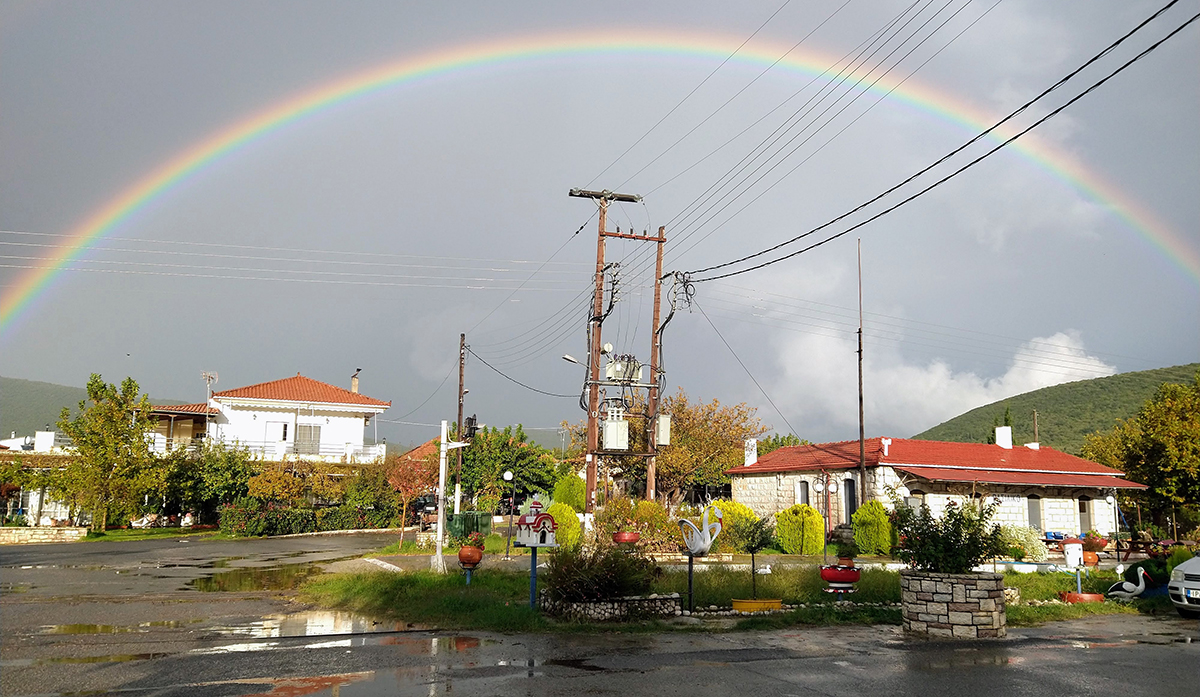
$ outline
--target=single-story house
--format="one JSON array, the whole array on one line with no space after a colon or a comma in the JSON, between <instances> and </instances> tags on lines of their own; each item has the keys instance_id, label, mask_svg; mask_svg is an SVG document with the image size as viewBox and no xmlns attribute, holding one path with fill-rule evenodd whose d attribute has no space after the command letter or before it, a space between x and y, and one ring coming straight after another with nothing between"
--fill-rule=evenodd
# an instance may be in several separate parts
<instances>
[{"instance_id":1,"label":"single-story house","mask_svg":"<svg viewBox=\"0 0 1200 697\"><path fill-rule=\"evenodd\" d=\"M928 505L935 515L940 515L949 501L971 496L988 497L1000 503L995 522L1075 534L1095 530L1108 534L1116 530L1116 508L1105 499L1119 490L1145 489L1144 485L1128 481L1120 471L1035 443L1013 447L1009 427L997 428L997 444L959 443L878 437L865 440L866 498L890 505L894 493L907 491L908 498ZM825 515L831 528L848 522L859 501L859 440L780 448L765 455L752 464L727 470L731 479L733 499L752 508L760 516L771 515L799 503L808 503Z\"/></svg>"}]
</instances>

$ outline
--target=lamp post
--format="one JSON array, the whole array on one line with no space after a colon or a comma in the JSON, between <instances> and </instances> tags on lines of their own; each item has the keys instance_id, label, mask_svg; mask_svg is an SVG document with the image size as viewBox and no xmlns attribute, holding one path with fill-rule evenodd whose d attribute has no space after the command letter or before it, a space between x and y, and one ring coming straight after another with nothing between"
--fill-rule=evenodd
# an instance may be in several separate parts
<instances>
[{"instance_id":1,"label":"lamp post","mask_svg":"<svg viewBox=\"0 0 1200 697\"><path fill-rule=\"evenodd\" d=\"M512 481L512 491L510 499L510 517L506 542L506 552L504 560L510 560L510 554L514 512L515 508L515 493L516 485L514 473L506 470L503 474L504 481L508 482Z\"/></svg>"}]
</instances>

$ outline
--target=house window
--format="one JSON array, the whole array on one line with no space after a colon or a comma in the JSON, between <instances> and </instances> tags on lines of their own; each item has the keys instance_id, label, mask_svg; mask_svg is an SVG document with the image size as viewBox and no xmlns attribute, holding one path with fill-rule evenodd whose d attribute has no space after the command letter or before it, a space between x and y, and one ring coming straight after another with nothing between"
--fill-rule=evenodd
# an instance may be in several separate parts
<instances>
[{"instance_id":1,"label":"house window","mask_svg":"<svg viewBox=\"0 0 1200 697\"><path fill-rule=\"evenodd\" d=\"M1042 517L1041 498L1035 494L1028 496L1028 516L1029 526L1037 529L1043 532L1042 523Z\"/></svg>"},{"instance_id":2,"label":"house window","mask_svg":"<svg viewBox=\"0 0 1200 697\"><path fill-rule=\"evenodd\" d=\"M288 436L287 437L288 431L288 424L285 422L282 427L282 436L281 440L286 441Z\"/></svg>"},{"instance_id":3,"label":"house window","mask_svg":"<svg viewBox=\"0 0 1200 697\"><path fill-rule=\"evenodd\" d=\"M297 454L302 454L315 455L319 454L321 426L317 425L298 424L296 430L296 450Z\"/></svg>"},{"instance_id":4,"label":"house window","mask_svg":"<svg viewBox=\"0 0 1200 697\"><path fill-rule=\"evenodd\" d=\"M843 483L843 487L845 499L846 514L846 522L850 522L850 516L856 511L858 506L857 495L857 488L854 478L846 478Z\"/></svg>"},{"instance_id":5,"label":"house window","mask_svg":"<svg viewBox=\"0 0 1200 697\"><path fill-rule=\"evenodd\" d=\"M796 481L794 489L795 503L798 504L809 504L809 485L807 481Z\"/></svg>"}]
</instances>

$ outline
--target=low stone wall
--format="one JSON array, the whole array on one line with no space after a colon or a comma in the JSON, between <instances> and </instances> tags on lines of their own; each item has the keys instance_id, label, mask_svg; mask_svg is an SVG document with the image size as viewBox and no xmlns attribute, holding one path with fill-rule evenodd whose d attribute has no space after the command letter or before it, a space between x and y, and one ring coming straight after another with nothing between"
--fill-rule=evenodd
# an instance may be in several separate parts
<instances>
[{"instance_id":1,"label":"low stone wall","mask_svg":"<svg viewBox=\"0 0 1200 697\"><path fill-rule=\"evenodd\" d=\"M541 608L549 614L566 619L586 621L606 621L677 616L683 613L682 602L679 594L625 597L606 600L571 602L551 600L543 591L539 600Z\"/></svg>"},{"instance_id":2,"label":"low stone wall","mask_svg":"<svg viewBox=\"0 0 1200 697\"><path fill-rule=\"evenodd\" d=\"M1006 609L1003 576L993 573L948 574L907 570L900 571L902 600L903 628L910 633L957 638L996 638L1006 636Z\"/></svg>"},{"instance_id":3,"label":"low stone wall","mask_svg":"<svg viewBox=\"0 0 1200 697\"><path fill-rule=\"evenodd\" d=\"M88 528L84 527L0 527L0 544L32 544L74 542L82 540L86 536Z\"/></svg>"}]
</instances>

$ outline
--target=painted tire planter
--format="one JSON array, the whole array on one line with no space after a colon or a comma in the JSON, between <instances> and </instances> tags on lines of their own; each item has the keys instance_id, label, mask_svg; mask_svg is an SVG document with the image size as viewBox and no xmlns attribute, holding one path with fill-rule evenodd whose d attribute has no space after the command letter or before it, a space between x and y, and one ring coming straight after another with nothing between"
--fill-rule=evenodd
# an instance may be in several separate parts
<instances>
[{"instance_id":1,"label":"painted tire planter","mask_svg":"<svg viewBox=\"0 0 1200 697\"><path fill-rule=\"evenodd\" d=\"M1103 594L1091 593L1081 593L1060 591L1059 596L1062 601L1070 604L1085 603L1097 603L1102 602L1106 599Z\"/></svg>"},{"instance_id":2,"label":"painted tire planter","mask_svg":"<svg viewBox=\"0 0 1200 697\"><path fill-rule=\"evenodd\" d=\"M820 567L820 577L829 584L829 588L824 589L828 592L837 592L842 593L855 591L854 584L860 580L862 571L852 566L838 564L840 565L828 565Z\"/></svg>"},{"instance_id":3,"label":"painted tire planter","mask_svg":"<svg viewBox=\"0 0 1200 697\"><path fill-rule=\"evenodd\" d=\"M483 550L472 546L463 546L458 553L459 564L465 569L474 569L482 560L483 554Z\"/></svg>"},{"instance_id":4,"label":"painted tire planter","mask_svg":"<svg viewBox=\"0 0 1200 697\"><path fill-rule=\"evenodd\" d=\"M782 599L732 599L732 609L736 612L761 612L782 609Z\"/></svg>"},{"instance_id":5,"label":"painted tire planter","mask_svg":"<svg viewBox=\"0 0 1200 697\"><path fill-rule=\"evenodd\" d=\"M614 532L612 536L614 542L618 544L635 543L639 541L641 535L637 532L625 531Z\"/></svg>"}]
</instances>

